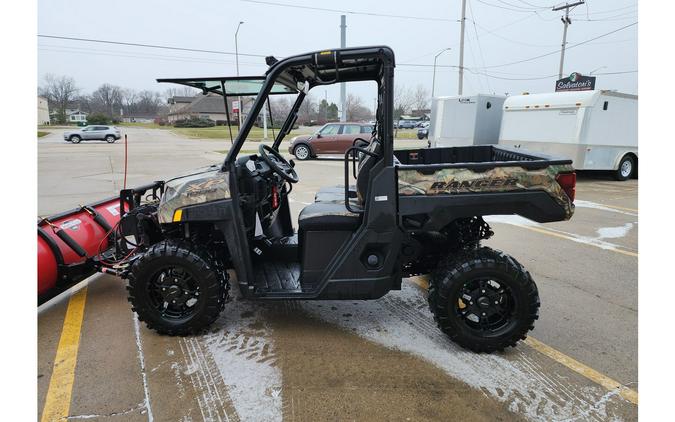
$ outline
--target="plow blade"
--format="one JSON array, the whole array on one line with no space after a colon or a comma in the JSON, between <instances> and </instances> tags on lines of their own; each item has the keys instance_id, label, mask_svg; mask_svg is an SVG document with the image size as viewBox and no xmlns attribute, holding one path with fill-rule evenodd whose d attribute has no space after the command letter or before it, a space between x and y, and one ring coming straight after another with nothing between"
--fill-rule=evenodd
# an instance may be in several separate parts
<instances>
[{"instance_id":1,"label":"plow blade","mask_svg":"<svg viewBox=\"0 0 675 422\"><path fill-rule=\"evenodd\" d=\"M38 252L37 256L38 264L38 304L41 304L97 271L94 258L109 247L110 234L119 221L120 217L120 197L114 197L55 215L38 220Z\"/></svg>"}]
</instances>

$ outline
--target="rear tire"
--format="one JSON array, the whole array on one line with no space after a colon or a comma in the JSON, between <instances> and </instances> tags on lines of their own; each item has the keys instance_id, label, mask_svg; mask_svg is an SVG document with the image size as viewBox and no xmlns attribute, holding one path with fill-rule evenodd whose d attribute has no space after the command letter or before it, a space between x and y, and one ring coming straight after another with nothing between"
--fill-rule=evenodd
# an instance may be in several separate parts
<instances>
[{"instance_id":1,"label":"rear tire","mask_svg":"<svg viewBox=\"0 0 675 422\"><path fill-rule=\"evenodd\" d=\"M629 155L625 155L621 160L618 168L614 173L614 178L619 181L624 181L629 179L633 177L635 173L636 169L636 164L634 158Z\"/></svg>"},{"instance_id":2,"label":"rear tire","mask_svg":"<svg viewBox=\"0 0 675 422\"><path fill-rule=\"evenodd\" d=\"M311 158L311 152L308 146L304 144L300 144L295 147L293 151L294 156L299 160L303 161L308 159Z\"/></svg>"},{"instance_id":3,"label":"rear tire","mask_svg":"<svg viewBox=\"0 0 675 422\"><path fill-rule=\"evenodd\" d=\"M77 135L72 135L69 139L70 142L74 144L77 144L81 142L81 137Z\"/></svg>"},{"instance_id":4,"label":"rear tire","mask_svg":"<svg viewBox=\"0 0 675 422\"><path fill-rule=\"evenodd\" d=\"M107 136L106 136L104 140L108 143L111 144L115 142L116 140L117 139L113 136L109 135Z\"/></svg>"},{"instance_id":5,"label":"rear tire","mask_svg":"<svg viewBox=\"0 0 675 422\"><path fill-rule=\"evenodd\" d=\"M189 335L201 332L216 320L224 307L229 287L226 271L217 271L215 264L205 251L197 249L193 244L183 241L165 240L154 245L132 264L127 285L128 299L139 320L145 322L147 327L161 334L172 335Z\"/></svg>"},{"instance_id":6,"label":"rear tire","mask_svg":"<svg viewBox=\"0 0 675 422\"><path fill-rule=\"evenodd\" d=\"M428 301L438 327L453 341L462 347L477 352L488 352L499 351L509 346L515 346L519 340L524 340L528 331L533 329L540 305L538 290L530 274L513 258L499 251L484 247L441 262L431 277Z\"/></svg>"}]
</instances>

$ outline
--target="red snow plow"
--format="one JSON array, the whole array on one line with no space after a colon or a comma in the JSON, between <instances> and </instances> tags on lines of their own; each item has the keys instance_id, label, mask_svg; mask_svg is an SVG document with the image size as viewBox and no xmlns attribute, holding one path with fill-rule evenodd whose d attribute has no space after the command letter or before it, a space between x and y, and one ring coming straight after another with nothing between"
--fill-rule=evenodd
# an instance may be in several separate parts
<instances>
[{"instance_id":1,"label":"red snow plow","mask_svg":"<svg viewBox=\"0 0 675 422\"><path fill-rule=\"evenodd\" d=\"M110 257L117 257L120 249L127 250L127 243L120 234L120 208L123 213L129 210L132 203L139 203L142 198L148 195L158 199L163 187L161 183L155 183L137 188L122 190L119 197L113 197L51 216L38 219L38 234L37 238L38 246L37 260L38 264L38 304L42 304L67 289L98 271L114 273L114 262L111 262Z\"/></svg>"}]
</instances>

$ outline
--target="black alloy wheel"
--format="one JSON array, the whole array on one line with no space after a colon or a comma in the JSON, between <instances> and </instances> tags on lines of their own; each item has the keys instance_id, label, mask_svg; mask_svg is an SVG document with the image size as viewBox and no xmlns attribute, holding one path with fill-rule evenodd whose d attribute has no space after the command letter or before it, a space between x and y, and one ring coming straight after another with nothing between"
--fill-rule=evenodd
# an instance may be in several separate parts
<instances>
[{"instance_id":1,"label":"black alloy wheel","mask_svg":"<svg viewBox=\"0 0 675 422\"><path fill-rule=\"evenodd\" d=\"M435 320L442 331L453 341L463 347L476 352L490 352L502 350L509 346L515 346L518 341L525 339L528 331L533 329L540 305L538 290L530 274L513 257L487 247L460 252L441 261L430 280L428 301Z\"/></svg>"},{"instance_id":2,"label":"black alloy wheel","mask_svg":"<svg viewBox=\"0 0 675 422\"><path fill-rule=\"evenodd\" d=\"M205 249L186 241L172 240L165 240L154 245L134 261L128 276L128 299L140 320L145 322L147 326L161 334L176 335L186 335L199 333L215 321L224 307L229 288L227 271L217 270L216 264Z\"/></svg>"}]
</instances>

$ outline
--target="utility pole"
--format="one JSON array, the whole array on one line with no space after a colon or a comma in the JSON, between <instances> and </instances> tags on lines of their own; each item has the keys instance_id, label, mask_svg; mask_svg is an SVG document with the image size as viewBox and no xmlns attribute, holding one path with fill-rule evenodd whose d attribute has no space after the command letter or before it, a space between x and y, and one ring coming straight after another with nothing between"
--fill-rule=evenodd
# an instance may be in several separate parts
<instances>
[{"instance_id":1,"label":"utility pole","mask_svg":"<svg viewBox=\"0 0 675 422\"><path fill-rule=\"evenodd\" d=\"M459 72L458 91L458 95L463 95L463 79L464 69L463 65L464 57L464 40L466 13L466 0L462 0L461 25L460 43L459 64Z\"/></svg>"},{"instance_id":2,"label":"utility pole","mask_svg":"<svg viewBox=\"0 0 675 422\"><path fill-rule=\"evenodd\" d=\"M554 11L565 10L565 16L560 18L564 25L563 37L561 47L561 53L559 69L559 74L558 79L562 79L564 62L565 51L566 45L566 39L568 27L571 23L571 19L569 17L569 12L571 8L584 4L583 0L570 4L566 3L565 5L555 7L551 10Z\"/></svg>"},{"instance_id":3,"label":"utility pole","mask_svg":"<svg viewBox=\"0 0 675 422\"><path fill-rule=\"evenodd\" d=\"M345 123L346 119L346 85L344 82L340 84L340 90L341 110L340 121ZM346 15L341 15L341 26L340 24L341 32L341 45L340 43L341 48L346 48Z\"/></svg>"}]
</instances>

